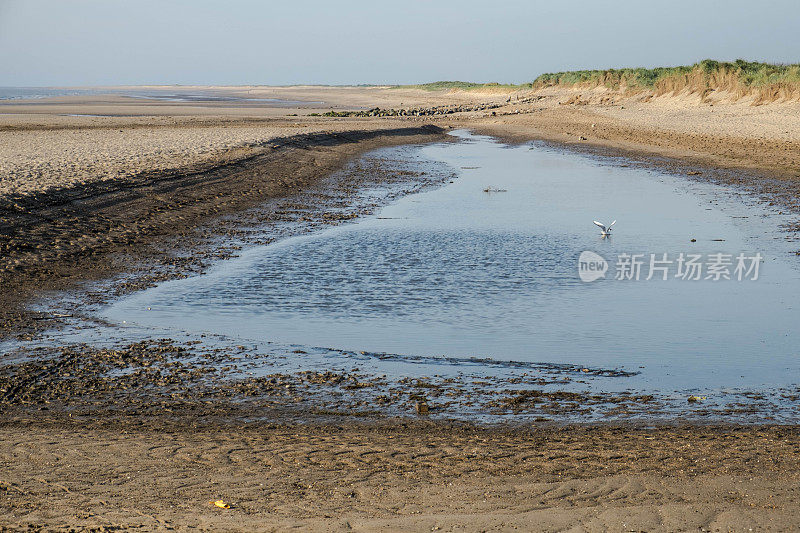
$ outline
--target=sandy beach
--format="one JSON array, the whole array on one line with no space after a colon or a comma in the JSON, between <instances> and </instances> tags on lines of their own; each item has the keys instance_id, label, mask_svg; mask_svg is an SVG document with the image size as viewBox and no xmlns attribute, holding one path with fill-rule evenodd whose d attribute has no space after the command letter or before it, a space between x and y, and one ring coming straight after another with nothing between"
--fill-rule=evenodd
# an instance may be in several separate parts
<instances>
[{"instance_id":1,"label":"sandy beach","mask_svg":"<svg viewBox=\"0 0 800 533\"><path fill-rule=\"evenodd\" d=\"M180 529L269 531L299 529L321 531L378 531L583 530L587 531L668 530L740 531L755 530L791 531L797 524L797 474L799 437L796 428L623 428L493 429L393 420L375 425L343 422L325 424L234 426L215 422L189 426L173 422L110 423L38 422L24 420L3 423L0 456L3 466L2 494L3 526L13 528ZM209 503L221 499L231 507L222 510Z\"/></svg>"},{"instance_id":2,"label":"sandy beach","mask_svg":"<svg viewBox=\"0 0 800 533\"><path fill-rule=\"evenodd\" d=\"M800 520L797 467L800 445L797 426L686 423L563 425L549 423L488 425L429 420L407 393L402 417L371 404L365 414L346 402L336 411L318 401L319 389L300 387L286 376L203 392L194 380L212 371L188 361L182 348L150 345L87 353L9 353L0 373L0 526L7 528L106 530L122 528L236 530L536 530L625 531L633 530L790 531ZM793 215L800 207L800 103L789 101L759 105L727 95L625 96L603 89L484 90L471 91L381 87L182 87L174 92L212 91L235 98L273 98L305 104L279 105L250 100L176 102L102 94L0 102L0 295L0 336L5 339L33 339L60 319L28 305L47 293L66 290L78 295L75 310L91 302L82 284L129 276L103 299L205 270L214 260L235 254L218 243L244 223L238 216L256 207L282 201L257 223L329 224L372 211L353 200L369 180L413 184L417 176L355 176L334 192L321 186L323 179L367 151L387 146L444 142L448 131L467 129L515 143L537 140L575 151L623 158L671 173L743 188ZM347 377L328 376L312 383L346 385ZM564 410L573 409L573 397L550 399ZM241 408L222 408L219 398L238 398ZM135 370L109 379L108 368ZM222 498L230 509L209 504ZM783 228L791 238L800 226Z\"/></svg>"},{"instance_id":3,"label":"sandy beach","mask_svg":"<svg viewBox=\"0 0 800 533\"><path fill-rule=\"evenodd\" d=\"M213 89L236 96L244 95L311 102L298 108L235 104L157 102L113 96L73 96L31 102L5 101L0 106L0 130L2 134L3 194L27 194L53 187L64 187L92 181L130 177L147 171L183 168L243 158L273 138L308 133L396 127L400 123L430 122L445 126L473 128L511 140L546 139L571 145L592 146L676 159L717 167L752 170L791 181L798 177L800 137L800 103L789 101L753 106L753 98L705 97L689 94L651 98L639 96L623 97L601 89L588 90L552 88L535 91L471 91L389 88L345 88L309 87L243 88ZM436 115L380 118L366 121L357 117L328 117L308 116L331 111L375 109L396 110L431 110ZM503 106L488 111L442 112L460 106Z\"/></svg>"}]
</instances>

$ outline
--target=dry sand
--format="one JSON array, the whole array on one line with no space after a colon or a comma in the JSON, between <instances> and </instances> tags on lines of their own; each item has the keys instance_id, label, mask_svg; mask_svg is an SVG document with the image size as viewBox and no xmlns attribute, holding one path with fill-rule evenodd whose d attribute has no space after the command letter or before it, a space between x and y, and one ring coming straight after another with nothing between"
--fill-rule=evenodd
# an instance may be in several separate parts
<instances>
[{"instance_id":1,"label":"dry sand","mask_svg":"<svg viewBox=\"0 0 800 533\"><path fill-rule=\"evenodd\" d=\"M712 94L703 101L695 95L620 98L599 90L548 89L536 92L427 91L414 89L318 87L239 87L214 89L235 97L274 98L309 101L307 105L288 107L233 102L181 103L125 98L121 96L76 96L25 102L0 102L0 194L26 194L52 187L71 186L88 181L123 178L158 169L177 169L192 165L210 165L248 155L248 150L281 136L310 132L396 127L398 122L434 122L455 127L469 127L517 140L544 138L565 143L602 146L691 160L702 164L756 170L791 179L800 177L800 103L792 102L754 106L748 98L733 102ZM487 112L459 113L445 116L370 119L311 117L307 114L335 110L424 108L449 104L503 103L508 105L495 111L496 117Z\"/></svg>"},{"instance_id":2,"label":"dry sand","mask_svg":"<svg viewBox=\"0 0 800 533\"><path fill-rule=\"evenodd\" d=\"M288 117L342 108L355 109L377 106L397 107L402 104L420 106L442 103L442 98L435 93L388 89L301 88L251 89L235 88L224 90L225 95L317 101L326 103L289 108L236 102L181 103L135 99L118 96L75 96L29 101L0 101L0 195L35 193L54 187L73 187L84 183L133 177L149 172L209 166L247 157L272 139L306 133L386 129L400 126L396 120L367 120L318 117Z\"/></svg>"},{"instance_id":3,"label":"dry sand","mask_svg":"<svg viewBox=\"0 0 800 533\"><path fill-rule=\"evenodd\" d=\"M336 424L259 423L241 427L196 416L155 419L145 423L123 418L95 424L67 422L69 412L54 410L20 418L0 414L0 527L25 528L190 528L241 530L307 529L348 530L690 530L796 530L800 520L797 470L800 445L796 427L644 428L623 427L513 429L396 421L365 424L346 419ZM25 301L47 287L64 288L89 273L111 273L96 266L118 256L136 258L140 232L173 241L190 227L275 196L290 197L364 149L405 141L429 141L440 137L415 130L399 135L387 133L432 123L445 127L468 127L516 141L546 139L574 147L643 156L672 157L689 164L747 170L739 182L756 186L767 183L793 211L800 196L800 108L796 102L754 106L713 94L706 103L694 96L622 99L602 91L476 92L373 88L234 88L217 88L230 94L325 102L289 108L247 103L181 103L125 99L119 96L76 97L0 104L0 228L3 234L2 302ZM436 107L451 104L507 103L499 109L408 118L311 117L327 110ZM22 332L24 323L7 314L0 317L5 334ZM207 502L220 497L232 502L232 509L216 509ZM346 133L302 138L292 136L322 132ZM76 201L76 194L96 195Z\"/></svg>"}]
</instances>

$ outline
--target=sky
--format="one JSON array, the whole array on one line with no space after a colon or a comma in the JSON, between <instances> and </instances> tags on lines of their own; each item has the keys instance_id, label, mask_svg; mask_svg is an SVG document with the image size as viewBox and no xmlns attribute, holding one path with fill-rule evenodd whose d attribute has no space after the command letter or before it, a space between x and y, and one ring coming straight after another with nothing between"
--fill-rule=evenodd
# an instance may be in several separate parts
<instances>
[{"instance_id":1,"label":"sky","mask_svg":"<svg viewBox=\"0 0 800 533\"><path fill-rule=\"evenodd\" d=\"M796 0L735 0L537 1L407 0L403 1L313 0L256 1L252 0L0 0L0 86L73 86L145 84L407 84L443 80L517 83L531 81L539 74L561 70L689 64L707 58L730 60L738 58L788 63L800 62L800 3Z\"/></svg>"}]
</instances>

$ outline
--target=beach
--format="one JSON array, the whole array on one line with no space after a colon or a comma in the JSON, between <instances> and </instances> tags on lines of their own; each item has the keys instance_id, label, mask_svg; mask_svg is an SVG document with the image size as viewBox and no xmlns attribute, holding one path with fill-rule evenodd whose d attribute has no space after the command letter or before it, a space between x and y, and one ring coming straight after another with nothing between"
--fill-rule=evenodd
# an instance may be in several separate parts
<instances>
[{"instance_id":1,"label":"beach","mask_svg":"<svg viewBox=\"0 0 800 533\"><path fill-rule=\"evenodd\" d=\"M587 531L668 530L792 530L797 522L797 428L638 428L590 427L496 429L411 421L360 423L231 425L209 420L190 425L176 421L104 422L37 422L24 420L2 425L3 526L22 528L112 528L239 530L258 531L304 529L320 531L561 530L574 528ZM211 501L231 502L228 509L215 508Z\"/></svg>"},{"instance_id":2,"label":"beach","mask_svg":"<svg viewBox=\"0 0 800 533\"><path fill-rule=\"evenodd\" d=\"M451 420L428 408L457 390L417 383L392 383L398 393L387 405L376 400L385 383L357 371L335 375L286 373L222 384L220 370L247 352L244 346L214 352L209 346L167 341L96 349L53 346L8 352L1 376L0 463L1 525L11 528L282 530L297 528L323 530L612 530L792 530L798 521L797 467L800 443L796 424L689 421L679 416L654 422L558 423L558 417L597 399L554 393L531 403L550 408L554 419L492 422ZM0 335L6 340L28 341L97 305L160 283L207 271L213 263L239 253L224 241L236 238L239 246L268 243L285 235L314 231L374 213L391 199L364 201L358 193L376 184L418 191L422 174L384 169L335 174L362 155L386 147L452 142L447 133L464 130L495 137L513 147L529 141L747 192L772 210L795 216L800 206L800 104L791 101L762 104L725 95L620 95L606 89L454 90L384 87L250 87L169 88L169 94L214 95L217 100L134 98L114 93L0 101L0 228L2 235ZM61 291L74 295L68 312L29 307L43 296ZM632 396L607 398L618 410L647 411L651 399ZM796 219L774 233L799 249ZM255 226L280 228L267 236L241 230ZM524 410L523 399L510 397L506 403ZM356 394L374 389L377 395L366 400ZM444 174L424 186L448 182ZM222 499L230 509L208 503Z\"/></svg>"}]
</instances>

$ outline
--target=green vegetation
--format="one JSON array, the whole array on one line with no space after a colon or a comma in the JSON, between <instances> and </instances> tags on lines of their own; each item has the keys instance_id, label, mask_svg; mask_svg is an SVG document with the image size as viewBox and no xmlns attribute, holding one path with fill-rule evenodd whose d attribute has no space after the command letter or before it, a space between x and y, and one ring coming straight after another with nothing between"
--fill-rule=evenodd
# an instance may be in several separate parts
<instances>
[{"instance_id":1,"label":"green vegetation","mask_svg":"<svg viewBox=\"0 0 800 533\"><path fill-rule=\"evenodd\" d=\"M588 88L603 87L628 93L647 92L656 96L669 93L676 94L682 91L698 94L704 97L714 91L725 91L736 97L751 95L755 97L754 103L763 103L783 99L800 99L800 64L774 64L748 61L741 59L731 62L722 62L708 59L692 65L669 67L569 71L541 74L532 83L514 84L486 83L475 83L459 81L439 81L425 84L396 86L396 88L410 88L431 91L449 90L510 92L527 89L539 89L552 86L583 87Z\"/></svg>"},{"instance_id":2,"label":"green vegetation","mask_svg":"<svg viewBox=\"0 0 800 533\"><path fill-rule=\"evenodd\" d=\"M662 67L649 69L641 68L572 71L542 74L533 81L533 88L557 85L573 86L578 85L590 87L603 86L614 89L651 89L658 93L672 92L686 88L691 90L708 89L712 90L721 89L743 94L764 89L797 90L800 86L800 64L782 65L748 61L741 59L731 62L722 62L708 59L690 66Z\"/></svg>"},{"instance_id":3,"label":"green vegetation","mask_svg":"<svg viewBox=\"0 0 800 533\"><path fill-rule=\"evenodd\" d=\"M688 66L680 66L678 67L659 67L651 69L639 68L569 71L543 74L537 77L533 83L536 87L556 85L590 85L597 86L604 85L610 88L617 88L621 85L644 87L653 87L658 80L671 76L689 74L694 67Z\"/></svg>"}]
</instances>

